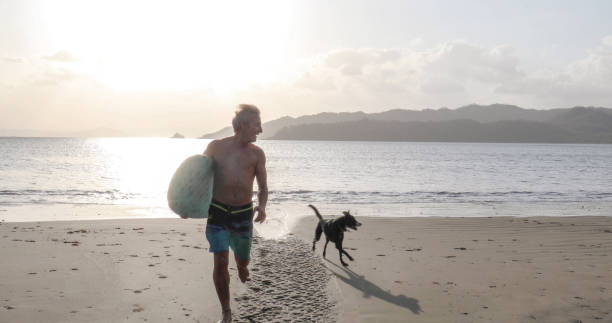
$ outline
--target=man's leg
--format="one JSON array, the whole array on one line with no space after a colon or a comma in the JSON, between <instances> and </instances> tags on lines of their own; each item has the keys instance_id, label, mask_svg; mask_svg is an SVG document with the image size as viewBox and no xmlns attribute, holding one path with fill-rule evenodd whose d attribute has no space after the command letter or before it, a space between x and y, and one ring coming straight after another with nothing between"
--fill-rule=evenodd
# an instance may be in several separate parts
<instances>
[{"instance_id":1,"label":"man's leg","mask_svg":"<svg viewBox=\"0 0 612 323\"><path fill-rule=\"evenodd\" d=\"M247 267L249 263L252 240L252 229L248 230L239 232L232 232L230 235L229 242L230 246L233 250L236 263L238 269L238 273L240 280L244 283L250 280L249 275L249 271ZM249 221L246 225L252 225Z\"/></svg>"},{"instance_id":2,"label":"man's leg","mask_svg":"<svg viewBox=\"0 0 612 323\"><path fill-rule=\"evenodd\" d=\"M249 260L245 260L241 259L235 254L234 253L236 264L237 264L239 279L240 277L241 282L245 283L246 281L250 281L249 275L250 277L250 275L249 271L247 267L249 263Z\"/></svg>"},{"instance_id":3,"label":"man's leg","mask_svg":"<svg viewBox=\"0 0 612 323\"><path fill-rule=\"evenodd\" d=\"M214 253L214 260L213 279L218 297L221 304L222 309L223 313L223 318L222 322L231 322L230 293L229 289L230 277L228 269L229 257L229 251L222 251L224 252Z\"/></svg>"}]
</instances>

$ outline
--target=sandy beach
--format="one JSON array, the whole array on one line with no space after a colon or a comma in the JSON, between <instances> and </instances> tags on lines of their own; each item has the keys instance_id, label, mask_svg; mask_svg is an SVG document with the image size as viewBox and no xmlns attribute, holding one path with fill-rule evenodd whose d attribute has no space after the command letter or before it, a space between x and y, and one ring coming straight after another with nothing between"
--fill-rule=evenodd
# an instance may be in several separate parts
<instances>
[{"instance_id":1,"label":"sandy beach","mask_svg":"<svg viewBox=\"0 0 612 323\"><path fill-rule=\"evenodd\" d=\"M363 225L358 231L346 233L344 246L355 259L348 267L341 267L334 245L328 245L326 260L321 257L324 240L318 242L316 252L311 251L316 220L315 216L304 216L286 239L276 240L255 239L251 267L252 280L246 284L239 283L234 263L230 263L232 300L236 322L312 321L327 322L612 322L612 217L379 218L359 217ZM0 223L0 322L215 322L219 317L219 306L211 279L212 261L203 233L204 221L172 219L120 220Z\"/></svg>"}]
</instances>

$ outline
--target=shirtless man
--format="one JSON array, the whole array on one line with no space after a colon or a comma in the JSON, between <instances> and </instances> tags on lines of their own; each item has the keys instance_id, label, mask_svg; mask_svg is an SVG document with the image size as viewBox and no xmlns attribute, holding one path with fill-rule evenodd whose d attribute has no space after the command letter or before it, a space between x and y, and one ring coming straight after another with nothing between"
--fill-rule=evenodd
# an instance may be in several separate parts
<instances>
[{"instance_id":1,"label":"shirtless man","mask_svg":"<svg viewBox=\"0 0 612 323\"><path fill-rule=\"evenodd\" d=\"M230 277L228 269L229 259L229 247L233 250L240 280L244 283L249 279L249 272L247 268L249 262L252 237L254 211L258 213L254 221L263 223L266 218L265 209L268 197L267 178L265 164L266 160L263 150L252 143L256 141L256 136L262 132L259 108L252 105L240 104L237 109L232 123L234 130L234 136L212 141L208 146L204 154L214 159L214 179L213 200L211 204L206 230L206 237L210 244L210 252L214 253L214 260L213 279L218 297L221 304L223 316L221 322L232 322L229 287ZM253 193L253 182L256 177L258 186L257 206L253 207L252 199Z\"/></svg>"}]
</instances>

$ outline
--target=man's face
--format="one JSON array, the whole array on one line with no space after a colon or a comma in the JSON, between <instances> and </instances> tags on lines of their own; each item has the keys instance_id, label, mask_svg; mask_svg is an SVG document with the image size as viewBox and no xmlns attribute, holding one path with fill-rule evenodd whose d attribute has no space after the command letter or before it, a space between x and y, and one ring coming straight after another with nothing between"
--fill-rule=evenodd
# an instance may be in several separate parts
<instances>
[{"instance_id":1,"label":"man's face","mask_svg":"<svg viewBox=\"0 0 612 323\"><path fill-rule=\"evenodd\" d=\"M242 137L246 139L246 141L251 142L255 142L258 134L262 133L261 122L260 117L256 115L249 117L248 121L243 124L241 129Z\"/></svg>"}]
</instances>

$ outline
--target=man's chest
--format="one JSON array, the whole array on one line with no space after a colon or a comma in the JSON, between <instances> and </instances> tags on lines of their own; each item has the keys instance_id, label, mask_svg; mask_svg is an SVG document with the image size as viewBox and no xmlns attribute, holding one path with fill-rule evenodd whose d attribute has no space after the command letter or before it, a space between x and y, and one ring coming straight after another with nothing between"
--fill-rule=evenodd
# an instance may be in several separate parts
<instances>
[{"instance_id":1,"label":"man's chest","mask_svg":"<svg viewBox=\"0 0 612 323\"><path fill-rule=\"evenodd\" d=\"M221 152L214 156L216 162L218 167L225 170L245 170L254 169L257 163L257 159L256 155L248 151L235 151L231 152Z\"/></svg>"}]
</instances>

